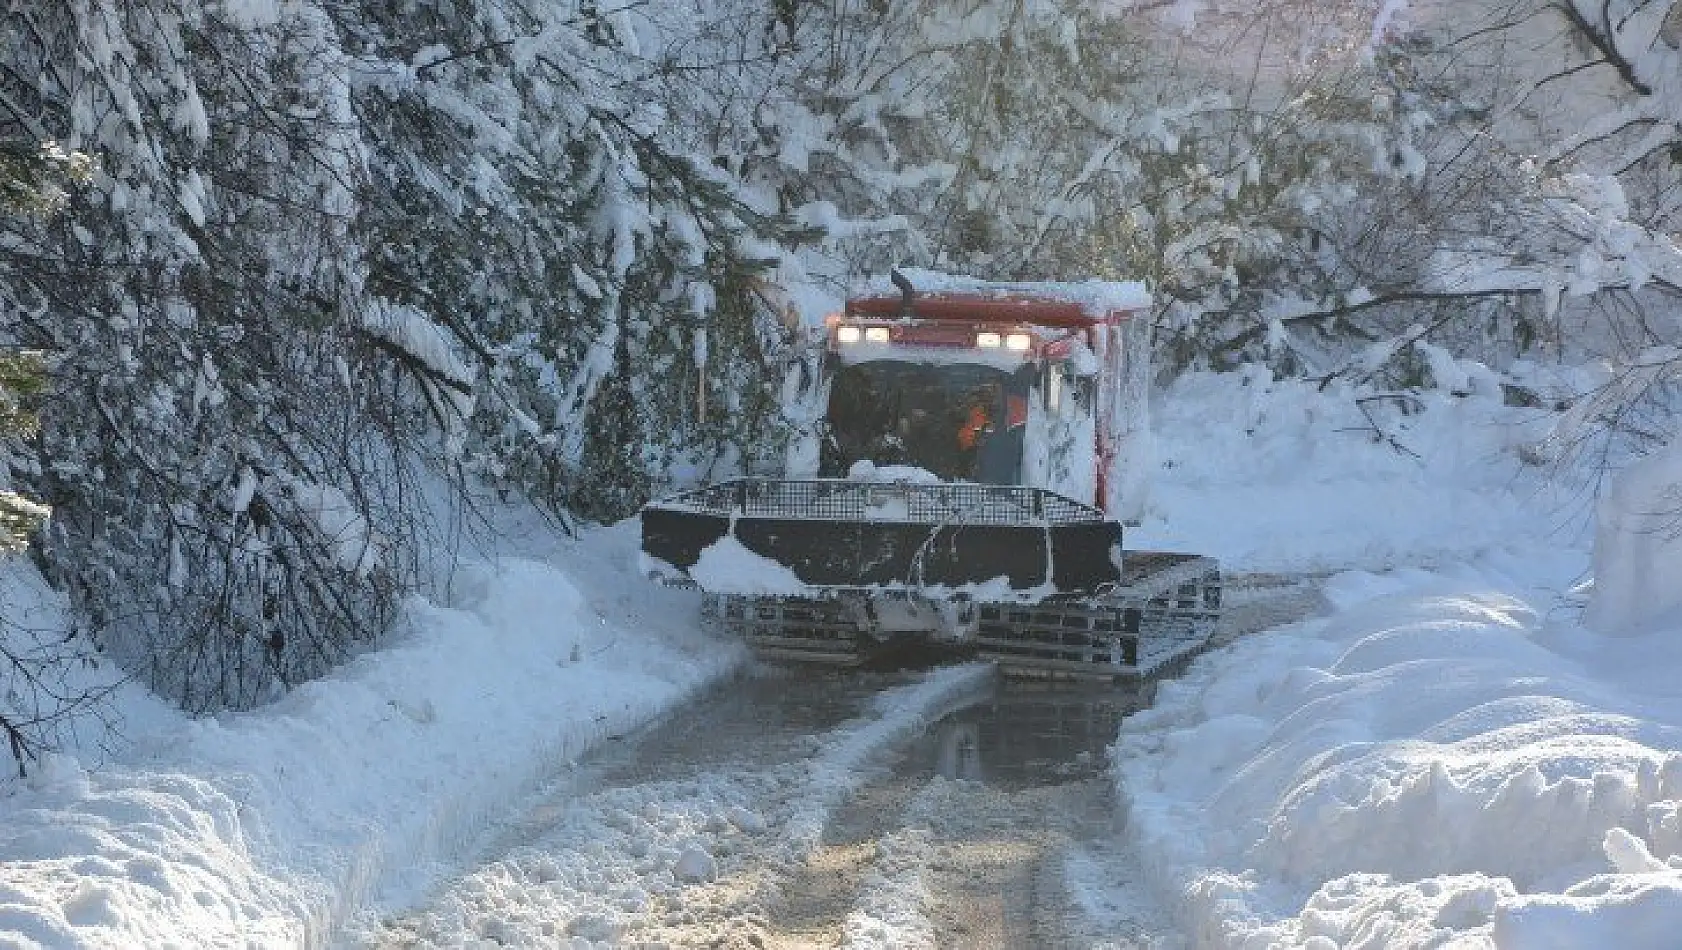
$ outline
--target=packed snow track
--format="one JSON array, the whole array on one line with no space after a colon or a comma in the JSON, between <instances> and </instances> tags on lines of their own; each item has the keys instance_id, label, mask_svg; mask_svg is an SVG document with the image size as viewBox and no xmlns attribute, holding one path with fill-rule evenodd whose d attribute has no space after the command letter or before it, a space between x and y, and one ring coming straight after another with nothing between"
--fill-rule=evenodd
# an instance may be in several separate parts
<instances>
[{"instance_id":1,"label":"packed snow track","mask_svg":"<svg viewBox=\"0 0 1682 950\"><path fill-rule=\"evenodd\" d=\"M1140 691L1004 681L986 664L925 669L838 671L761 667L722 684L691 706L586 758L534 799L515 805L473 866L432 894L421 908L392 920L361 920L341 934L343 945L385 948L488 946L851 947L1163 947L1173 938L1124 847L1105 757L1122 717L1150 699ZM1234 599L1221 639L1304 617L1320 606L1313 587L1285 584Z\"/></svg>"}]
</instances>

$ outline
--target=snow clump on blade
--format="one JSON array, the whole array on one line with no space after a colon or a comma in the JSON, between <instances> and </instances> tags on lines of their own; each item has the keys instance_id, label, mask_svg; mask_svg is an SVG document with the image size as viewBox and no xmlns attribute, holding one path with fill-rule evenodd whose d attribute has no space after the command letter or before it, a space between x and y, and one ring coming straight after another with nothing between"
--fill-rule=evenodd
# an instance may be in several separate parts
<instances>
[{"instance_id":1,"label":"snow clump on blade","mask_svg":"<svg viewBox=\"0 0 1682 950\"><path fill-rule=\"evenodd\" d=\"M726 534L702 551L697 562L689 571L690 577L705 590L717 593L755 593L796 595L806 590L805 586L789 567L753 552L746 547L732 534Z\"/></svg>"}]
</instances>

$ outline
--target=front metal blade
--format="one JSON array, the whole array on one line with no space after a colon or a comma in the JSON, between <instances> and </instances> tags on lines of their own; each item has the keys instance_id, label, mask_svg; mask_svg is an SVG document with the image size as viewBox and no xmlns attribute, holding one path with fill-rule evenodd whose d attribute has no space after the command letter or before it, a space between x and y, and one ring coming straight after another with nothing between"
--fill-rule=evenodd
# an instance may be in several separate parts
<instances>
[{"instance_id":1,"label":"front metal blade","mask_svg":"<svg viewBox=\"0 0 1682 950\"><path fill-rule=\"evenodd\" d=\"M1089 593L1117 582L1121 527L1098 511L1043 489L972 484L920 484L814 480L738 479L648 505L643 512L643 551L687 577L707 548L731 536L748 551L788 568L802 584L818 589L887 587L950 588L984 585L1026 595Z\"/></svg>"}]
</instances>

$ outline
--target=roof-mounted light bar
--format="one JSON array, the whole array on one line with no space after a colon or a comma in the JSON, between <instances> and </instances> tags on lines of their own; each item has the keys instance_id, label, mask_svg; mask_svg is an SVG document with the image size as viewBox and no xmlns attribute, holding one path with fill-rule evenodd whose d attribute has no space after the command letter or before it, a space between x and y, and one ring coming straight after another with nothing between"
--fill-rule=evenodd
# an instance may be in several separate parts
<instances>
[{"instance_id":1,"label":"roof-mounted light bar","mask_svg":"<svg viewBox=\"0 0 1682 950\"><path fill-rule=\"evenodd\" d=\"M843 344L856 344L861 343L878 344L887 344L891 342L891 332L889 328L884 326L871 326L863 327L855 325L838 325L835 334L837 342Z\"/></svg>"},{"instance_id":2,"label":"roof-mounted light bar","mask_svg":"<svg viewBox=\"0 0 1682 950\"><path fill-rule=\"evenodd\" d=\"M889 326L833 323L835 343L845 346L864 344L884 346L898 342L910 346L931 345L939 347L963 346L965 337L954 338L938 333L932 337L927 337L914 328L901 331L903 335L896 335L896 331ZM1028 353L1034 349L1034 335L1022 330L1008 332L981 330L966 338L978 349L1005 350L1015 353Z\"/></svg>"},{"instance_id":3,"label":"roof-mounted light bar","mask_svg":"<svg viewBox=\"0 0 1682 950\"><path fill-rule=\"evenodd\" d=\"M992 331L984 331L976 334L975 345L980 348L989 349L1003 348L1014 352L1026 352L1032 348L1032 336L1027 333L1018 332L1006 334Z\"/></svg>"}]
</instances>

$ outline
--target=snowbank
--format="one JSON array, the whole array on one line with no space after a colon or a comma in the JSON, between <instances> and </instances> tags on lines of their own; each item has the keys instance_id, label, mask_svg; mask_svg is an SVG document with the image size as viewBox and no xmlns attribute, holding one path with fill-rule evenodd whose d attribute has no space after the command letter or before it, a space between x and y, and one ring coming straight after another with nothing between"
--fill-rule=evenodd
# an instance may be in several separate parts
<instances>
[{"instance_id":1,"label":"snowbank","mask_svg":"<svg viewBox=\"0 0 1682 950\"><path fill-rule=\"evenodd\" d=\"M1586 618L1589 624L1605 634L1636 632L1682 606L1682 442L1663 451L1635 463L1620 472L1599 503L1594 553L1594 587Z\"/></svg>"},{"instance_id":2,"label":"snowbank","mask_svg":"<svg viewBox=\"0 0 1682 950\"><path fill-rule=\"evenodd\" d=\"M1432 391L1401 398L1336 384L1323 392L1312 382L1272 379L1264 368L1242 373L1187 375L1155 399L1152 415L1159 466L1153 475L1151 508L1139 529L1127 532L1127 547L1181 550L1217 556L1229 571L1328 571L1448 563L1492 547L1574 544L1588 513L1548 480L1549 473L1524 465L1519 452L1546 434L1554 413L1503 406L1499 398Z\"/></svg>"},{"instance_id":3,"label":"snowbank","mask_svg":"<svg viewBox=\"0 0 1682 950\"><path fill-rule=\"evenodd\" d=\"M632 525L592 534L550 564L516 558L461 571L453 606L413 602L402 642L352 662L325 680L303 685L274 706L246 714L188 721L134 689L120 694L116 708L128 739L97 771L68 756L53 758L25 782L8 785L0 802L0 929L18 946L323 945L349 914L366 906L401 905L462 856L505 808L593 744L653 717L737 663L740 647L697 631L694 596L653 589L630 570L637 533Z\"/></svg>"},{"instance_id":4,"label":"snowbank","mask_svg":"<svg viewBox=\"0 0 1682 950\"><path fill-rule=\"evenodd\" d=\"M1181 681L1163 685L1154 708L1127 719L1114 753L1116 779L1128 813L1128 833L1197 945L1236 947L1495 947L1517 950L1564 947L1672 948L1682 927L1682 753L1682 686L1671 673L1682 660L1679 631L1608 641L1584 630L1558 599L1583 562L1566 552L1549 559L1494 556L1452 573L1344 574L1330 584L1334 616L1254 636L1199 661Z\"/></svg>"}]
</instances>

